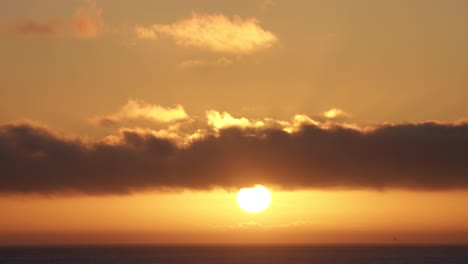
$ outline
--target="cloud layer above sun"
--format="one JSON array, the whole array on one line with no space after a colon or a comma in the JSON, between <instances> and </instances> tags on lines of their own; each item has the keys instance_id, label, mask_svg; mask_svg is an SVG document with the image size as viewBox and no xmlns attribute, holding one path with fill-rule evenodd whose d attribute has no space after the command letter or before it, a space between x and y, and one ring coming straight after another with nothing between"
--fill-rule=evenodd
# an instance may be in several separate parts
<instances>
[{"instance_id":1,"label":"cloud layer above sun","mask_svg":"<svg viewBox=\"0 0 468 264\"><path fill-rule=\"evenodd\" d=\"M468 124L431 122L399 124L377 124L366 127L343 121L337 121L332 117L320 119L305 115L297 115L287 121L270 118L252 119L245 117L235 117L229 113L209 110L204 118L190 117L182 106L164 107L130 100L118 113L109 116L112 124L120 127L119 133L97 140L86 140L78 138L68 138L58 134L49 128L29 122L16 122L0 126L0 193L63 193L116 194L148 189L157 189L161 190L178 188L199 189L240 187L258 183L290 189L328 188L369 189L399 188L425 190L468 189ZM132 128L122 126L130 119L138 120L144 118L167 126L159 130L137 127ZM343 115L350 116L343 111L334 111Z\"/></svg>"},{"instance_id":2,"label":"cloud layer above sun","mask_svg":"<svg viewBox=\"0 0 468 264\"><path fill-rule=\"evenodd\" d=\"M168 37L174 40L177 45L211 50L214 52L224 53L245 54L254 52L258 50L269 48L279 39L271 32L262 28L259 22L256 18L243 18L236 16L230 18L222 14L205 14L193 13L191 17L177 21L171 24L156 24L147 27L138 26L134 29L139 38L157 40L160 36Z\"/></svg>"}]
</instances>

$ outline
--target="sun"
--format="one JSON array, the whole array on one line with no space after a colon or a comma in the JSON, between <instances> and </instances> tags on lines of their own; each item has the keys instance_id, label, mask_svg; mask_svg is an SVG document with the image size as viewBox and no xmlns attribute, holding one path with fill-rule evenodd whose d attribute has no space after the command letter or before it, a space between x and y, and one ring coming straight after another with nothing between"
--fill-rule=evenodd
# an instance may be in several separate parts
<instances>
[{"instance_id":1,"label":"sun","mask_svg":"<svg viewBox=\"0 0 468 264\"><path fill-rule=\"evenodd\" d=\"M269 205L271 201L271 197L270 193L267 188L261 185L257 185L250 188L244 188L240 189L237 195L237 201L240 207L247 212L252 213L258 213L265 210Z\"/></svg>"}]
</instances>

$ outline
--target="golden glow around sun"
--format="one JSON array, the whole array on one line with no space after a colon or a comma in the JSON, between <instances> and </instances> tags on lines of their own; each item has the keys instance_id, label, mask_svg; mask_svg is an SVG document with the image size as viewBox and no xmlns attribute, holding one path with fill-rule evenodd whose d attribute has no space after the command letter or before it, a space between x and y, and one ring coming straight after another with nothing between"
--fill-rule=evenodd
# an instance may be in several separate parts
<instances>
[{"instance_id":1,"label":"golden glow around sun","mask_svg":"<svg viewBox=\"0 0 468 264\"><path fill-rule=\"evenodd\" d=\"M271 197L270 193L267 188L261 185L257 185L251 188L244 188L240 189L237 195L237 200L240 207L247 212L252 213L258 213L266 209L269 205L271 201Z\"/></svg>"}]
</instances>

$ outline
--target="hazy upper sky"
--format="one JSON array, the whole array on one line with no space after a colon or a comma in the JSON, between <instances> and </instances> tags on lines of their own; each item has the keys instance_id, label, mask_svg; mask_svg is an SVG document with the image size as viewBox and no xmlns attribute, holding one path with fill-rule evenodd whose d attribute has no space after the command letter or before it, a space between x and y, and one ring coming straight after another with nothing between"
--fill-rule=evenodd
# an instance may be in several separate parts
<instances>
[{"instance_id":1,"label":"hazy upper sky","mask_svg":"<svg viewBox=\"0 0 468 264\"><path fill-rule=\"evenodd\" d=\"M302 0L164 1L142 0L16 0L0 2L0 210L0 234L9 234L0 243L64 242L110 242L115 235L122 242L281 242L284 232L290 234L291 242L386 242L401 233L406 234L407 242L461 242L460 235L468 232L468 211L461 206L468 197L468 126L464 121L468 114L468 1L460 0ZM255 217L240 212L232 198L236 188L256 183L268 184L274 189L270 215ZM250 241L236 235L239 228L248 233L253 227L257 235ZM71 218L61 218L59 213L69 207L78 208ZM49 240L40 237L46 233L61 233L63 239ZM196 190L177 194L166 192L174 187ZM110 205L109 218L97 209ZM30 221L32 207L37 215L37 221ZM124 224L116 220L121 209ZM140 233L159 234L157 239ZM84 238L72 235L83 230ZM173 219L195 219L193 223ZM317 236L300 236L303 231ZM398 203L406 203L400 213ZM199 241L200 233L208 237Z\"/></svg>"},{"instance_id":2,"label":"hazy upper sky","mask_svg":"<svg viewBox=\"0 0 468 264\"><path fill-rule=\"evenodd\" d=\"M467 1L449 0L380 1L370 0L348 1L181 1L144 1L102 0L96 2L103 25L96 36L81 39L59 26L56 32L50 34L2 33L0 45L1 121L8 121L19 118L28 118L41 121L58 128L83 129L89 116L116 110L130 98L164 106L183 105L190 114L201 115L208 109L227 111L233 115L288 118L295 113L315 114L333 107L341 108L361 120L382 121L423 121L432 119L452 121L467 116L468 76L465 71L468 65L468 5ZM158 39L139 39L135 31L136 26L148 27L155 24L169 25L191 17L193 11L206 16L217 14L232 19L235 15L244 20L255 18L260 28L274 35L276 40L251 52L215 51L207 47L177 45L176 40L165 34L158 34ZM20 0L2 2L0 12L1 23L7 25L30 22L43 25L53 21L64 24L73 18L78 9L90 6L85 1Z\"/></svg>"}]
</instances>

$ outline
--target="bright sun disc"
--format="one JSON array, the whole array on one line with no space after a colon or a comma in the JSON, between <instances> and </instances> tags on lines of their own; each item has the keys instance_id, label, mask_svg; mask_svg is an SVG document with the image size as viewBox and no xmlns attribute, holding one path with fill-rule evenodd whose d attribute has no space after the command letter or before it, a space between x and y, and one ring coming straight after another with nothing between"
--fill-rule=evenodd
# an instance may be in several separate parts
<instances>
[{"instance_id":1,"label":"bright sun disc","mask_svg":"<svg viewBox=\"0 0 468 264\"><path fill-rule=\"evenodd\" d=\"M264 210L269 206L271 199L270 193L267 188L261 185L257 185L251 188L244 188L240 189L237 195L237 200L240 207L244 210L250 213L258 213Z\"/></svg>"}]
</instances>

